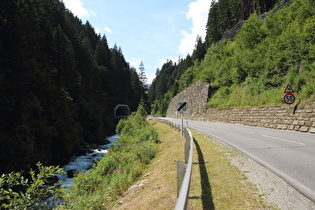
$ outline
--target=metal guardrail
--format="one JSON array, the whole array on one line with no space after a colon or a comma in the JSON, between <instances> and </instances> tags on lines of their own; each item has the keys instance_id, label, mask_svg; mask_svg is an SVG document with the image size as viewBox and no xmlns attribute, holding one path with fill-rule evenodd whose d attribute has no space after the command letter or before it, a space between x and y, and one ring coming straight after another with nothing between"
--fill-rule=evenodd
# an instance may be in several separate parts
<instances>
[{"instance_id":1,"label":"metal guardrail","mask_svg":"<svg viewBox=\"0 0 315 210\"><path fill-rule=\"evenodd\" d=\"M187 160L187 164L185 173L180 189L178 197L175 208L175 210L180 210L187 209L188 202L189 196L189 192L191 177L192 173L193 155L193 137L190 130L186 128L185 129L186 138L185 147L185 159Z\"/></svg>"},{"instance_id":2,"label":"metal guardrail","mask_svg":"<svg viewBox=\"0 0 315 210\"><path fill-rule=\"evenodd\" d=\"M183 131L182 132L185 137L186 141L184 146L185 154L185 161L177 161L177 185L178 196L175 208L175 210L182 210L187 209L189 194L190 185L192 172L193 158L193 136L190 130L185 127ZM173 128L176 130L180 131L182 130L180 125L156 118L154 119L167 124L168 124ZM185 168L185 163L187 164Z\"/></svg>"}]
</instances>

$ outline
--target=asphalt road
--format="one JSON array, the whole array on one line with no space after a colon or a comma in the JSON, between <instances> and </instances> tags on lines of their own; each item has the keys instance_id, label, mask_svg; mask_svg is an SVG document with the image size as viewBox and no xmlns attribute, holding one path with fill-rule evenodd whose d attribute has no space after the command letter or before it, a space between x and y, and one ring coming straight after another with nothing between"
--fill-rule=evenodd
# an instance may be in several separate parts
<instances>
[{"instance_id":1,"label":"asphalt road","mask_svg":"<svg viewBox=\"0 0 315 210\"><path fill-rule=\"evenodd\" d=\"M184 120L184 126L188 125L188 127L211 136L228 144L234 147L247 155L279 176L305 196L315 202L315 134L304 133L292 131L288 131L255 127L221 123L194 121L188 121ZM181 119L163 118L162 119L181 124Z\"/></svg>"}]
</instances>

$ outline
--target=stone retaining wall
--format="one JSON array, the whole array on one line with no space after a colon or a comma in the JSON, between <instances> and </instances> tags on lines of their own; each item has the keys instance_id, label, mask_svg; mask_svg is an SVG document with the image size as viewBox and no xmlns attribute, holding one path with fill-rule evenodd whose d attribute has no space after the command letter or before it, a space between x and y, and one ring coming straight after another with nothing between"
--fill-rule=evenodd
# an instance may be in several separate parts
<instances>
[{"instance_id":1,"label":"stone retaining wall","mask_svg":"<svg viewBox=\"0 0 315 210\"><path fill-rule=\"evenodd\" d=\"M167 116L176 118L181 116L179 112L177 112L177 106L179 102L187 102L188 106L188 110L184 113L188 116L194 116L195 112L198 110L204 110L209 97L209 91L210 85L207 83L200 81L198 81L189 87L185 90L176 95L171 101L168 108L167 112Z\"/></svg>"},{"instance_id":2,"label":"stone retaining wall","mask_svg":"<svg viewBox=\"0 0 315 210\"><path fill-rule=\"evenodd\" d=\"M167 113L167 117L172 117L177 118L181 116L177 111L176 108L178 102L186 101L188 104L188 110L183 115L185 119L190 120L208 121L247 125L278 129L315 133L315 103L312 105L294 107L294 105L289 106L273 107L249 108L232 108L224 109L206 108L206 105L210 88L209 84L199 81L194 84L173 98L169 106Z\"/></svg>"}]
</instances>

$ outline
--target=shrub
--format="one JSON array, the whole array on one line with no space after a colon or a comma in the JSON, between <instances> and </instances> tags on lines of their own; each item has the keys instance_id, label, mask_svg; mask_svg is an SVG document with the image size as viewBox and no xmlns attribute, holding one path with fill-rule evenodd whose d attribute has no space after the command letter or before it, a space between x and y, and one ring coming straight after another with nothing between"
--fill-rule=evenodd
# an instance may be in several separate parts
<instances>
[{"instance_id":1,"label":"shrub","mask_svg":"<svg viewBox=\"0 0 315 210\"><path fill-rule=\"evenodd\" d=\"M21 173L17 172L12 172L8 174L2 174L0 180L0 197L1 209L41 209L54 206L58 204L59 198L61 198L64 192L64 191L60 186L56 184L52 185L45 185L50 178L55 174L64 172L58 167L51 166L47 167L42 165L41 163L37 163L38 171L30 170L30 179L25 178Z\"/></svg>"},{"instance_id":2,"label":"shrub","mask_svg":"<svg viewBox=\"0 0 315 210\"><path fill-rule=\"evenodd\" d=\"M246 21L234 39L224 40L212 45L208 50L204 60L199 64L189 68L183 75L179 83L187 85L191 84L186 81L186 73L193 76L189 77L189 81L194 81L201 79L210 83L215 93L210 97L208 105L212 107L263 106L283 105L282 99L283 90L288 83L294 88L297 99L306 104L313 101L315 97L314 72L315 49L314 45L315 35L315 21L314 17L315 11L312 6L314 1L307 0L303 1L299 0L292 0L288 5L276 12L269 12L264 19L259 19L255 13Z\"/></svg>"},{"instance_id":3,"label":"shrub","mask_svg":"<svg viewBox=\"0 0 315 210\"><path fill-rule=\"evenodd\" d=\"M67 203L61 208L81 208L81 207L97 209L102 208L110 202L116 196L127 190L132 183L140 176L146 164L150 163L150 160L154 157L158 150L157 144L158 142L158 136L156 130L148 126L146 119L146 113L143 106L139 105L137 112L132 114L127 120L121 120L115 130L120 133L121 136L116 141L114 145L110 148L108 153L90 170L75 177L71 193L66 197Z\"/></svg>"}]
</instances>

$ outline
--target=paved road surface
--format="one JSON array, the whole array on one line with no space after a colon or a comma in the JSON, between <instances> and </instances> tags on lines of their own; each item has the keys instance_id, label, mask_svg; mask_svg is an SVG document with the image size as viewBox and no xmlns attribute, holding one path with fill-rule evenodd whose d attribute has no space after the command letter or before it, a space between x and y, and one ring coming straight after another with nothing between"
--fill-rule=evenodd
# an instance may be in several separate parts
<instances>
[{"instance_id":1,"label":"paved road surface","mask_svg":"<svg viewBox=\"0 0 315 210\"><path fill-rule=\"evenodd\" d=\"M267 168L282 178L292 186L314 202L315 202L315 134L304 133L292 131L287 131L272 129L231 124L209 122L193 121L188 121L184 120L184 125L196 130L214 137L219 140L223 141L249 156L253 159ZM181 124L181 119L164 118L162 119Z\"/></svg>"}]
</instances>

